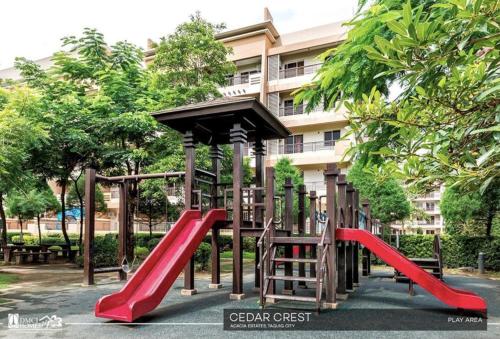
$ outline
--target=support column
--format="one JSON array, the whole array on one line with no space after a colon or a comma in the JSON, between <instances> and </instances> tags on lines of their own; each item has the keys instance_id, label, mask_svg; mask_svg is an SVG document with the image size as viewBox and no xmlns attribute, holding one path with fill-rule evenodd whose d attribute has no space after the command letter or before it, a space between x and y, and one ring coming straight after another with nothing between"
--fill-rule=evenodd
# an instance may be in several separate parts
<instances>
[{"instance_id":1,"label":"support column","mask_svg":"<svg viewBox=\"0 0 500 339\"><path fill-rule=\"evenodd\" d=\"M353 246L351 241L346 242L346 289L349 293L353 291ZM353 228L353 221L354 217L353 212L353 194L354 190L352 184L348 182L346 192L347 207L346 218L346 228Z\"/></svg>"},{"instance_id":2,"label":"support column","mask_svg":"<svg viewBox=\"0 0 500 339\"><path fill-rule=\"evenodd\" d=\"M293 233L293 190L294 186L290 177L286 177L284 187L285 197L284 220L284 229L289 232L290 237ZM295 294L293 281L285 281L284 284L283 294L290 295ZM285 276L293 276L293 262L284 262L284 272ZM293 245L285 245L285 258L293 258Z\"/></svg>"},{"instance_id":3,"label":"support column","mask_svg":"<svg viewBox=\"0 0 500 339\"><path fill-rule=\"evenodd\" d=\"M84 274L83 285L94 285L94 265L93 261L94 253L94 242L95 220L95 194L96 172L94 169L86 169L85 176L85 223L84 246Z\"/></svg>"},{"instance_id":4,"label":"support column","mask_svg":"<svg viewBox=\"0 0 500 339\"><path fill-rule=\"evenodd\" d=\"M255 166L255 184L257 188L264 186L264 162L265 148L261 139L257 139L254 144ZM255 238L255 265L254 270L255 274L254 285L256 289L260 289L260 272L258 267L260 255L258 245L257 247L258 238ZM257 224L260 223L262 228L266 227L264 220L263 211L263 207L257 206L255 210L255 214L254 217ZM254 203L258 204L263 202L263 191L257 190L255 193L255 199Z\"/></svg>"},{"instance_id":5,"label":"support column","mask_svg":"<svg viewBox=\"0 0 500 339\"><path fill-rule=\"evenodd\" d=\"M328 248L327 259L327 268L328 276L326 288L326 297L325 308L336 308L337 304L336 295L336 240L335 233L337 222L336 199L336 182L339 172L335 163L328 163L325 173L327 196L327 214L330 224L330 233L328 236L331 244Z\"/></svg>"},{"instance_id":6,"label":"support column","mask_svg":"<svg viewBox=\"0 0 500 339\"><path fill-rule=\"evenodd\" d=\"M243 277L242 242L241 231L240 229L242 225L242 201L243 171L243 149L247 139L247 131L241 127L241 124L234 124L232 129L230 131L230 141L233 145L233 231L233 286L230 298L234 300L240 300L244 298L243 287Z\"/></svg>"},{"instance_id":7,"label":"support column","mask_svg":"<svg viewBox=\"0 0 500 339\"><path fill-rule=\"evenodd\" d=\"M186 160L185 167L185 209L191 209L193 204L193 191L194 187L195 165L195 140L192 131L187 131L184 136L184 147ZM194 256L192 256L189 262L184 269L184 287L181 291L181 295L193 295L197 293L194 284Z\"/></svg>"},{"instance_id":8,"label":"support column","mask_svg":"<svg viewBox=\"0 0 500 339\"><path fill-rule=\"evenodd\" d=\"M365 276L369 276L371 268L371 254L369 250L365 247L363 249L363 262L362 275ZM362 204L364 213L365 215L365 226L367 231L371 233L372 233L370 207L368 200L364 200Z\"/></svg>"},{"instance_id":9,"label":"support column","mask_svg":"<svg viewBox=\"0 0 500 339\"><path fill-rule=\"evenodd\" d=\"M209 284L209 288L218 289L222 287L220 280L220 249L218 240L219 236L219 228L217 224L212 227L211 238L211 283ZM218 198L220 190L218 184L220 183L221 161L223 157L222 149L217 145L212 145L210 155L212 162L212 171L215 175L214 183L211 192L212 197L211 206L213 208L218 208Z\"/></svg>"},{"instance_id":10,"label":"support column","mask_svg":"<svg viewBox=\"0 0 500 339\"><path fill-rule=\"evenodd\" d=\"M274 220L274 198L275 194L274 169L273 167L267 167L265 171L266 171L266 204L265 217L266 225L270 220ZM265 276L274 275L275 271L271 269L272 265L271 256L271 248L267 248L268 253L267 254L265 268L266 266ZM267 238L265 242L268 247L271 242L271 237L275 237L275 227L273 222L270 227L270 230L267 234ZM274 294L276 288L275 279L269 282L267 291L264 291L264 294ZM267 299L267 303L275 301Z\"/></svg>"},{"instance_id":11,"label":"support column","mask_svg":"<svg viewBox=\"0 0 500 339\"><path fill-rule=\"evenodd\" d=\"M305 204L306 192L304 184L299 185L298 192L298 232L301 237L305 237L306 215ZM306 249L305 245L299 245L299 258L305 259L306 255ZM305 270L305 263L301 262L299 265L299 277L306 277ZM298 286L303 288L307 288L305 281L299 281Z\"/></svg>"},{"instance_id":12,"label":"support column","mask_svg":"<svg viewBox=\"0 0 500 339\"><path fill-rule=\"evenodd\" d=\"M346 242L342 241L339 242L337 252L338 252L337 265L338 275L337 298L345 300L348 296L346 288ZM346 215L347 211L346 192L346 184L347 186L346 177L344 174L340 174L338 180L337 187L338 185L338 205L339 223L339 227L346 227Z\"/></svg>"},{"instance_id":13,"label":"support column","mask_svg":"<svg viewBox=\"0 0 500 339\"><path fill-rule=\"evenodd\" d=\"M119 184L119 234L118 232L119 239L118 252L119 262L120 266L124 259L127 255L126 254L128 234L128 212L127 208L128 194L128 182L124 181ZM119 280L127 280L127 273L122 270L119 273Z\"/></svg>"},{"instance_id":14,"label":"support column","mask_svg":"<svg viewBox=\"0 0 500 339\"><path fill-rule=\"evenodd\" d=\"M316 191L310 191L309 195L310 203L309 210L310 208L310 215L309 232L311 236L316 236L316 210L317 198ZM310 250L310 259L316 259L317 255L316 250L317 252L317 245L311 245ZM311 262L310 267L310 277L316 277L316 264Z\"/></svg>"},{"instance_id":15,"label":"support column","mask_svg":"<svg viewBox=\"0 0 500 339\"><path fill-rule=\"evenodd\" d=\"M354 242L353 247L353 286L358 288L359 284L359 246L358 242ZM354 190L353 195L353 207L354 217L353 228L359 229L359 192L356 190Z\"/></svg>"}]
</instances>

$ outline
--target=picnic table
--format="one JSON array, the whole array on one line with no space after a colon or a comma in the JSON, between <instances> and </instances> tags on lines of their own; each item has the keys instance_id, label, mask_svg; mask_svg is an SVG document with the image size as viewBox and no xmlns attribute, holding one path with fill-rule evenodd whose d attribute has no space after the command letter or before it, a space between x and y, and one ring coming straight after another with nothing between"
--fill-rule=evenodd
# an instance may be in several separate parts
<instances>
[{"instance_id":1,"label":"picnic table","mask_svg":"<svg viewBox=\"0 0 500 339\"><path fill-rule=\"evenodd\" d=\"M29 261L33 263L38 263L41 256L44 263L48 262L50 256L54 257L53 252L48 250L49 245L27 245L13 244L9 244L3 248L4 260L5 263L10 263L14 258L17 265L18 264L23 264Z\"/></svg>"}]
</instances>

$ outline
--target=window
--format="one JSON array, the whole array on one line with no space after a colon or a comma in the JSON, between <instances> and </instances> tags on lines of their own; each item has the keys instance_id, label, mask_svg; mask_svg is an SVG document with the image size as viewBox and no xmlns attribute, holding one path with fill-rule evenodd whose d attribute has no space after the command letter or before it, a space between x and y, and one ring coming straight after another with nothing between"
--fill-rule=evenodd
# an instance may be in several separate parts
<instances>
[{"instance_id":1,"label":"window","mask_svg":"<svg viewBox=\"0 0 500 339\"><path fill-rule=\"evenodd\" d=\"M298 153L302 153L303 151L303 135L292 135L294 136L290 136L285 139L284 148L284 153L287 154Z\"/></svg>"},{"instance_id":2,"label":"window","mask_svg":"<svg viewBox=\"0 0 500 339\"><path fill-rule=\"evenodd\" d=\"M435 231L433 230L426 230L426 234L430 235L435 234Z\"/></svg>"},{"instance_id":3,"label":"window","mask_svg":"<svg viewBox=\"0 0 500 339\"><path fill-rule=\"evenodd\" d=\"M340 130L333 130L335 131L330 131L324 132L324 145L325 147L334 146L336 140L340 139Z\"/></svg>"},{"instance_id":4,"label":"window","mask_svg":"<svg viewBox=\"0 0 500 339\"><path fill-rule=\"evenodd\" d=\"M434 225L435 223L435 216L430 216L430 217L427 221L427 225Z\"/></svg>"},{"instance_id":5,"label":"window","mask_svg":"<svg viewBox=\"0 0 500 339\"><path fill-rule=\"evenodd\" d=\"M284 70L285 79L286 78L295 77L297 76L304 75L304 61L298 61L296 62L291 62L284 65L285 72Z\"/></svg>"},{"instance_id":6,"label":"window","mask_svg":"<svg viewBox=\"0 0 500 339\"><path fill-rule=\"evenodd\" d=\"M425 203L425 210L428 211L434 211L435 207L435 204L433 203L427 203L429 202Z\"/></svg>"},{"instance_id":7,"label":"window","mask_svg":"<svg viewBox=\"0 0 500 339\"><path fill-rule=\"evenodd\" d=\"M286 116L293 115L293 100L284 100L283 104L284 114Z\"/></svg>"}]
</instances>

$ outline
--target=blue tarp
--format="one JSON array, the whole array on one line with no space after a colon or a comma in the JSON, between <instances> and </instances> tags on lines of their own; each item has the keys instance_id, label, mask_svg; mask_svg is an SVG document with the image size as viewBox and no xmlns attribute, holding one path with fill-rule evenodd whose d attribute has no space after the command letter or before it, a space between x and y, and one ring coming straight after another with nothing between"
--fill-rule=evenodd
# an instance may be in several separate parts
<instances>
[{"instance_id":1,"label":"blue tarp","mask_svg":"<svg viewBox=\"0 0 500 339\"><path fill-rule=\"evenodd\" d=\"M80 209L78 208L74 208L70 209L67 209L66 212L66 218L72 218L76 220L79 220L80 218ZM60 213L57 213L57 219L58 221L62 221L62 212L58 212Z\"/></svg>"}]
</instances>

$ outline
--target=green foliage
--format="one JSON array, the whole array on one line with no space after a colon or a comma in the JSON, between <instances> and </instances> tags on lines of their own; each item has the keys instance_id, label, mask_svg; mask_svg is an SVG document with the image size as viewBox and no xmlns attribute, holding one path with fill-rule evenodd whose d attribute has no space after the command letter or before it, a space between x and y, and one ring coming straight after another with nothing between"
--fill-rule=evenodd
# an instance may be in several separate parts
<instances>
[{"instance_id":1,"label":"green foliage","mask_svg":"<svg viewBox=\"0 0 500 339\"><path fill-rule=\"evenodd\" d=\"M83 175L77 179L76 183L74 182L70 187L67 194L66 201L69 207L78 208L85 206L80 206L80 200L79 195L84 203L85 193L85 179ZM107 211L107 206L104 199L104 195L100 186L101 185L96 185L95 195L96 211L103 212Z\"/></svg>"},{"instance_id":2,"label":"green foliage","mask_svg":"<svg viewBox=\"0 0 500 339\"><path fill-rule=\"evenodd\" d=\"M482 193L498 179L498 168L500 153L498 60L498 18L500 9L496 0L446 1L414 1L376 0L350 23L352 28L345 43L332 53L332 61L325 62L312 89L306 89L296 100L304 100L325 98L329 107L339 98L353 100L344 102L349 112L350 125L358 144L348 155L371 162L382 175L401 177L420 191L428 189L442 182L455 183L470 190L478 189ZM385 96L389 83L399 82L402 92L396 100L389 102ZM353 81L364 84L351 89ZM364 57L365 67L352 67L361 63Z\"/></svg>"},{"instance_id":3,"label":"green foliage","mask_svg":"<svg viewBox=\"0 0 500 339\"><path fill-rule=\"evenodd\" d=\"M53 251L61 251L62 249L62 247L61 246L53 245L54 246L50 246L48 249L48 250Z\"/></svg>"},{"instance_id":4,"label":"green foliage","mask_svg":"<svg viewBox=\"0 0 500 339\"><path fill-rule=\"evenodd\" d=\"M242 246L243 250L246 251L251 252L255 252L256 246L255 238L251 237L243 237Z\"/></svg>"},{"instance_id":5,"label":"green foliage","mask_svg":"<svg viewBox=\"0 0 500 339\"><path fill-rule=\"evenodd\" d=\"M194 256L195 260L195 264L197 264L197 268L199 271L203 271L207 270L209 261L210 259L211 251L211 247L208 243L202 242L197 249Z\"/></svg>"},{"instance_id":6,"label":"green foliage","mask_svg":"<svg viewBox=\"0 0 500 339\"><path fill-rule=\"evenodd\" d=\"M147 248L151 251L156 247L161 240L160 238L154 238L150 240L147 243Z\"/></svg>"},{"instance_id":7,"label":"green foliage","mask_svg":"<svg viewBox=\"0 0 500 339\"><path fill-rule=\"evenodd\" d=\"M46 194L41 193L33 189L26 193L19 191L13 191L8 195L6 203L7 207L7 211L9 215L17 217L21 223L25 221L30 220L34 218L47 210L48 204L49 202Z\"/></svg>"},{"instance_id":8,"label":"green foliage","mask_svg":"<svg viewBox=\"0 0 500 339\"><path fill-rule=\"evenodd\" d=\"M447 187L440 202L440 211L444 218L447 233L453 234L474 235L491 235L494 219L499 219L500 201L500 187L495 184L489 187L484 193L464 191L457 187Z\"/></svg>"},{"instance_id":9,"label":"green foliage","mask_svg":"<svg viewBox=\"0 0 500 339\"><path fill-rule=\"evenodd\" d=\"M291 178L294 187L293 202L293 210L294 218L296 218L298 214L298 195L297 193L299 186L304 184L304 182L302 174L298 168L292 164L292 162L289 158L283 157L275 164L275 190L278 195L284 195L284 186L286 178ZM283 207L284 205L284 197L283 199ZM306 204L308 201L306 198ZM308 210L307 207L306 205L306 210Z\"/></svg>"},{"instance_id":10,"label":"green foliage","mask_svg":"<svg viewBox=\"0 0 500 339\"><path fill-rule=\"evenodd\" d=\"M47 234L42 236L41 240L41 244L46 245L64 245L65 243L64 237L59 233L55 233L51 234ZM28 233L23 233L23 242L27 245L40 245L39 237L32 235ZM8 233L9 242L20 242L20 233ZM72 245L76 245L78 242L78 234L69 234L70 242Z\"/></svg>"},{"instance_id":11,"label":"green foliage","mask_svg":"<svg viewBox=\"0 0 500 339\"><path fill-rule=\"evenodd\" d=\"M107 234L103 236L96 236L94 240L94 263L95 267L104 267L117 266L122 263L118 263L118 243L116 234Z\"/></svg>"},{"instance_id":12,"label":"green foliage","mask_svg":"<svg viewBox=\"0 0 500 339\"><path fill-rule=\"evenodd\" d=\"M134 252L134 256L141 260L144 260L149 255L150 251L148 248L144 247L135 247Z\"/></svg>"},{"instance_id":13,"label":"green foliage","mask_svg":"<svg viewBox=\"0 0 500 339\"><path fill-rule=\"evenodd\" d=\"M445 266L450 268L465 267L477 267L478 252L483 252L485 255L485 269L500 271L500 239L491 237L464 236L462 235L441 235L443 261ZM400 235L400 246L399 250L407 257L432 257L433 245L433 235Z\"/></svg>"},{"instance_id":14,"label":"green foliage","mask_svg":"<svg viewBox=\"0 0 500 339\"><path fill-rule=\"evenodd\" d=\"M374 219L379 219L382 224L387 224L397 220L402 220L409 216L411 207L409 202L401 185L395 179L389 178L380 178L364 169L361 162L356 162L348 172L348 180L352 182L355 188L359 190L360 194L360 199L368 199L370 203L371 214Z\"/></svg>"},{"instance_id":15,"label":"green foliage","mask_svg":"<svg viewBox=\"0 0 500 339\"><path fill-rule=\"evenodd\" d=\"M183 104L199 102L220 96L217 88L225 83L227 75L235 73L235 66L226 58L230 51L223 43L215 39L214 35L225 26L211 24L202 18L198 12L191 16L189 21L178 26L174 33L162 39L158 46L152 68L154 72L152 78L152 85L164 106L178 106Z\"/></svg>"}]
</instances>

